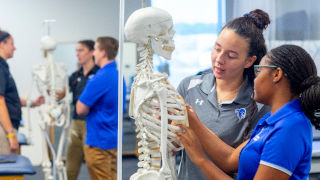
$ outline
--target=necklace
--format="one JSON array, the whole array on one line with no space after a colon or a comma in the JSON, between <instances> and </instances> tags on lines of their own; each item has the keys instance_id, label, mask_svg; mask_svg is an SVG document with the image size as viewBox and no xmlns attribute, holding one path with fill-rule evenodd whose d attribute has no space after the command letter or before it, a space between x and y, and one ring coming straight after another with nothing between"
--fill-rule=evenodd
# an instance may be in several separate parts
<instances>
[{"instance_id":1,"label":"necklace","mask_svg":"<svg viewBox=\"0 0 320 180\"><path fill-rule=\"evenodd\" d=\"M217 95L217 99L219 104L221 104L226 101L227 98L229 100L230 97L233 96L239 92L240 88L241 88L243 83L241 85L229 93L228 93L225 95L221 97L218 96L218 92Z\"/></svg>"}]
</instances>

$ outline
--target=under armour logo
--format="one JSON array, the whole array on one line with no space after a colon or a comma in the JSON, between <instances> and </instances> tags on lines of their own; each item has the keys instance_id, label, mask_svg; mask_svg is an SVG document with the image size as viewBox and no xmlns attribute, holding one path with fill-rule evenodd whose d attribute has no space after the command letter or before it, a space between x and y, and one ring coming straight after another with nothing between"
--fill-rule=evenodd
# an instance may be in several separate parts
<instances>
[{"instance_id":1,"label":"under armour logo","mask_svg":"<svg viewBox=\"0 0 320 180\"><path fill-rule=\"evenodd\" d=\"M196 99L195 104L197 104L202 105L203 101L203 100Z\"/></svg>"}]
</instances>

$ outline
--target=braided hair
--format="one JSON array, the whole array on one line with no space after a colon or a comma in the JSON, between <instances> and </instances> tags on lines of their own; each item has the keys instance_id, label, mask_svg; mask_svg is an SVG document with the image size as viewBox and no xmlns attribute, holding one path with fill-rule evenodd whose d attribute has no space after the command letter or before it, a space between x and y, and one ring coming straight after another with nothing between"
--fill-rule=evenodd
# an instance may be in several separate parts
<instances>
[{"instance_id":1,"label":"braided hair","mask_svg":"<svg viewBox=\"0 0 320 180\"><path fill-rule=\"evenodd\" d=\"M284 74L289 80L291 93L295 95L298 95L301 100L301 105L304 112L316 129L320 129L320 78L317 74L316 66L311 56L302 48L298 46L294 45L283 45L279 47L271 50L267 55L270 64L281 68Z\"/></svg>"},{"instance_id":2,"label":"braided hair","mask_svg":"<svg viewBox=\"0 0 320 180\"><path fill-rule=\"evenodd\" d=\"M222 30L226 28L234 30L237 34L247 40L248 44L249 44L248 49L248 57L256 56L257 58L253 65L255 65L259 64L263 56L266 54L267 50L265 43L265 40L263 34L263 30L267 28L267 27L270 23L270 20L268 14L262 10L258 9L256 9L246 14L242 17L239 17L231 21L227 24L224 26ZM250 68L246 68L244 71L244 76L247 76L250 82L253 83L255 77L254 74L254 70L252 65Z\"/></svg>"}]
</instances>

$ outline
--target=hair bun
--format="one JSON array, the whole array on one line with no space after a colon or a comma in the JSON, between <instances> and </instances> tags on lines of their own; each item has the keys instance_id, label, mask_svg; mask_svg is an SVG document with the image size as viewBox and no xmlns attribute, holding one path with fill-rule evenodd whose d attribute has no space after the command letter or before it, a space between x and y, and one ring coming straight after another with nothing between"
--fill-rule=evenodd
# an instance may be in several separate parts
<instances>
[{"instance_id":1,"label":"hair bun","mask_svg":"<svg viewBox=\"0 0 320 180\"><path fill-rule=\"evenodd\" d=\"M253 19L257 27L262 30L267 28L267 27L270 23L269 15L265 12L263 10L257 9L255 10L254 10L249 13L244 14L244 17L247 17Z\"/></svg>"},{"instance_id":2,"label":"hair bun","mask_svg":"<svg viewBox=\"0 0 320 180\"><path fill-rule=\"evenodd\" d=\"M300 88L300 92L306 91L305 90L310 88L311 86L316 84L319 83L320 83L320 77L316 76L311 76L307 78L301 83L299 90Z\"/></svg>"}]
</instances>

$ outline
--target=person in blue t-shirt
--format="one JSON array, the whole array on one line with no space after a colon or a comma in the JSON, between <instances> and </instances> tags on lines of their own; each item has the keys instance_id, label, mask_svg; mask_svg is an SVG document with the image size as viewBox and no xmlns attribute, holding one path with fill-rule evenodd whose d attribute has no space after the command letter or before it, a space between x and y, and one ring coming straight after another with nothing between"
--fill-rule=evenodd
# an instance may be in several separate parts
<instances>
[{"instance_id":1,"label":"person in blue t-shirt","mask_svg":"<svg viewBox=\"0 0 320 180\"><path fill-rule=\"evenodd\" d=\"M264 56L259 65L255 65L254 97L255 101L271 106L271 112L260 119L253 132L250 139L241 144L237 148L233 148L222 141L202 124L198 118L192 107L188 106L189 128L182 126L184 132L177 132L177 138L184 146L190 158L202 171L208 179L232 179L225 173L238 172L237 179L275 179L279 180L286 179L308 179L309 172L311 167L312 143L312 124L320 130L320 78L317 74L316 66L312 58L305 50L298 46L292 45L284 45L270 51ZM204 151L208 154L211 160L207 159Z\"/></svg>"},{"instance_id":2,"label":"person in blue t-shirt","mask_svg":"<svg viewBox=\"0 0 320 180\"><path fill-rule=\"evenodd\" d=\"M118 92L122 92L124 97L126 90L125 83L123 83L123 89L118 91L118 72L115 60L118 49L118 41L111 37L99 37L94 46L94 52L95 64L101 68L96 72L95 76L88 81L76 104L76 110L78 115L86 115L86 127L87 131L84 149L85 158L91 179L116 179L117 175L116 165L117 155L118 106Z\"/></svg>"}]
</instances>

